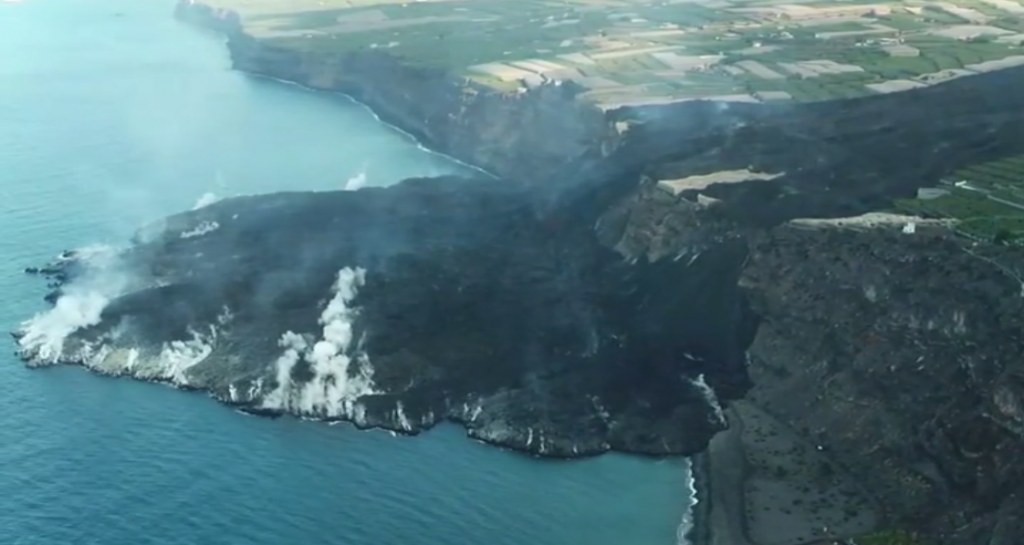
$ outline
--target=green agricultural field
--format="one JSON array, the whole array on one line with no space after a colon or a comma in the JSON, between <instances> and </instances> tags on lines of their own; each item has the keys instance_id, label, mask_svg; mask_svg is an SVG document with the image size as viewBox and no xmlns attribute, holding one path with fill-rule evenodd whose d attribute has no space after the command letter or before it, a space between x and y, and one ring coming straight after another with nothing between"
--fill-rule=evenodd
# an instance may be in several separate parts
<instances>
[{"instance_id":1,"label":"green agricultural field","mask_svg":"<svg viewBox=\"0 0 1024 545\"><path fill-rule=\"evenodd\" d=\"M899 530L885 530L870 535L857 538L854 541L856 545L926 545L926 543L910 533Z\"/></svg>"},{"instance_id":2,"label":"green agricultural field","mask_svg":"<svg viewBox=\"0 0 1024 545\"><path fill-rule=\"evenodd\" d=\"M884 16L878 18L879 23L899 31L924 31L935 26L925 21L923 17L914 14L909 12L904 11L902 12L897 12Z\"/></svg>"},{"instance_id":3,"label":"green agricultural field","mask_svg":"<svg viewBox=\"0 0 1024 545\"><path fill-rule=\"evenodd\" d=\"M973 166L957 172L955 176L973 185L990 189L1003 189L1024 191L1024 157L1018 156Z\"/></svg>"},{"instance_id":4,"label":"green agricultural field","mask_svg":"<svg viewBox=\"0 0 1024 545\"><path fill-rule=\"evenodd\" d=\"M970 8L987 16L998 18L999 17L1008 15L1008 13L995 6L979 0L961 0L956 4L966 8Z\"/></svg>"},{"instance_id":5,"label":"green agricultural field","mask_svg":"<svg viewBox=\"0 0 1024 545\"><path fill-rule=\"evenodd\" d=\"M961 25L971 23L968 20L940 8L932 6L926 6L923 11L923 17L928 21L932 23L951 25Z\"/></svg>"},{"instance_id":6,"label":"green agricultural field","mask_svg":"<svg viewBox=\"0 0 1024 545\"><path fill-rule=\"evenodd\" d=\"M1014 32L1019 33L1024 33L1024 15L1008 15L1004 14L990 23L994 26Z\"/></svg>"},{"instance_id":7,"label":"green agricultural field","mask_svg":"<svg viewBox=\"0 0 1024 545\"><path fill-rule=\"evenodd\" d=\"M897 211L929 217L959 219L958 228L967 235L985 240L1024 241L1024 156L1016 156L969 167L955 173L948 181L946 187L951 193L934 199L908 199L896 201ZM962 187L954 185L965 181L968 186Z\"/></svg>"},{"instance_id":8,"label":"green agricultural field","mask_svg":"<svg viewBox=\"0 0 1024 545\"><path fill-rule=\"evenodd\" d=\"M777 99L782 91L796 101L807 102L853 98L902 88L887 83L1024 54L1022 46L997 40L995 34L1018 32L1024 27L1021 17L1003 13L988 24L999 27L985 36L963 38L965 19L940 8L913 9L896 0L883 1L888 10L875 10L879 2L855 1L774 5L752 0L734 0L715 9L693 3L667 3L660 0L432 0L416 2L401 0L204 0L240 13L244 30L256 38L302 52L341 54L380 49L404 62L443 71L507 92L548 80L572 80L590 91L582 97L608 105L735 95L744 100ZM980 0L950 0L954 4L988 14Z\"/></svg>"}]
</instances>

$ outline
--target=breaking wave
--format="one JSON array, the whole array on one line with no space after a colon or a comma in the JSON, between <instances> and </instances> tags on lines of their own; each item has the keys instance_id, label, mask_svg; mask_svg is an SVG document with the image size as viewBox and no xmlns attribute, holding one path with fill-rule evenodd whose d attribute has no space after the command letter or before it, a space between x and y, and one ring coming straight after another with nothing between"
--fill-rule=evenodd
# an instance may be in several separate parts
<instances>
[{"instance_id":1,"label":"breaking wave","mask_svg":"<svg viewBox=\"0 0 1024 545\"><path fill-rule=\"evenodd\" d=\"M686 465L688 501L684 511L682 519L677 529L677 545L690 545L690 539L689 538L695 527L695 516L696 505L699 501L692 459L688 459Z\"/></svg>"}]
</instances>

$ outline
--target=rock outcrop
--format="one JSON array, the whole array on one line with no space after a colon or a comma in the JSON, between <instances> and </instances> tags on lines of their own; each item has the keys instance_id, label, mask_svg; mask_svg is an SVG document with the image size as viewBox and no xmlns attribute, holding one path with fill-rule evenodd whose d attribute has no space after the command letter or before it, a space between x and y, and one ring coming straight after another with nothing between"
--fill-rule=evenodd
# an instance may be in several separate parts
<instances>
[{"instance_id":1,"label":"rock outcrop","mask_svg":"<svg viewBox=\"0 0 1024 545\"><path fill-rule=\"evenodd\" d=\"M293 82L315 89L349 94L372 109L380 118L415 136L423 145L504 178L548 189L560 197L577 185L617 178L606 172L626 173L649 168L661 176L676 176L733 168L747 168L785 174L782 178L760 186L719 187L713 191L744 191L743 217L771 223L806 214L849 215L886 205L893 195L910 196L919 186L931 183L957 165L1024 151L1024 143L1015 137L1024 129L1020 116L1005 114L1024 110L1024 66L989 72L913 90L850 100L813 103L741 103L699 100L604 110L579 97L580 88L553 82L503 92L441 69L414 64L375 48L341 52L280 46L277 42L248 35L239 16L231 11L212 8L196 0L179 0L176 13L180 19L224 34L235 70ZM824 187L843 189L842 199L830 199ZM633 185L635 176L617 176Z\"/></svg>"},{"instance_id":2,"label":"rock outcrop","mask_svg":"<svg viewBox=\"0 0 1024 545\"><path fill-rule=\"evenodd\" d=\"M503 181L413 180L394 188L323 194L284 194L231 200L177 216L140 233L136 245L110 258L72 256L42 270L62 283L54 311L17 334L25 357L32 363L82 363L99 371L195 387L255 413L296 413L413 433L443 419L459 420L477 438L546 455L573 456L613 449L656 454L697 452L725 425L717 403L744 396L815 443L874 493L890 524L917 529L945 544L1016 544L1023 534L1024 370L1021 363L1024 260L1017 248L966 242L943 222L867 215L968 164L1024 151L1024 71L1012 69L886 96L812 105L691 103L603 112L576 101L568 86L543 85L519 94L499 93L373 52L341 55L287 51L245 35L234 15L186 2L178 15L225 33L237 69L353 95L428 146L496 173ZM657 183L738 168L772 174L764 179L668 190Z\"/></svg>"},{"instance_id":3,"label":"rock outcrop","mask_svg":"<svg viewBox=\"0 0 1024 545\"><path fill-rule=\"evenodd\" d=\"M745 316L757 321L746 370L753 385L744 397L814 444L873 495L888 527L912 528L938 543L965 544L1016 543L1024 533L1024 364L1024 257L1019 248L966 240L955 233L955 222L877 213L834 219L794 219L772 227L745 228L735 222L739 208L727 201L697 198L703 205L650 183L605 214L602 241L627 257L700 260L698 249L740 235L750 251L739 280L754 312Z\"/></svg>"},{"instance_id":4,"label":"rock outcrop","mask_svg":"<svg viewBox=\"0 0 1024 545\"><path fill-rule=\"evenodd\" d=\"M404 63L382 50L363 50L344 53L278 47L270 41L257 39L247 34L233 12L211 8L201 3L182 0L177 5L178 18L225 34L234 68L248 73L291 81L314 89L346 93L365 104L384 120L411 134L426 146L501 176L529 182L543 177L523 178L523 172L553 172L592 154L607 154L617 145L621 133L598 107L574 99L579 90L572 86L550 83L515 92L502 92L437 69Z\"/></svg>"},{"instance_id":5,"label":"rock outcrop","mask_svg":"<svg viewBox=\"0 0 1024 545\"><path fill-rule=\"evenodd\" d=\"M751 348L753 389L748 397L824 448L880 499L892 524L909 526L939 538L944 543L1017 543L1024 534L1024 370L1021 357L1024 344L1024 258L1019 249L964 242L942 223L917 221L911 234L907 219L881 215L830 221L795 221L751 238L751 259L741 279L763 321Z\"/></svg>"}]
</instances>

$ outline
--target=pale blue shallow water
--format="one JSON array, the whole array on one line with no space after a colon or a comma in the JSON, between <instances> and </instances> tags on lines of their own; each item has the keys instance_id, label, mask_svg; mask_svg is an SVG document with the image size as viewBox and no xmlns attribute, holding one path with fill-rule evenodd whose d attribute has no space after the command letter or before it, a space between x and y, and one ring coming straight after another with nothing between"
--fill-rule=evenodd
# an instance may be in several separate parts
<instances>
[{"instance_id":1,"label":"pale blue shallow water","mask_svg":"<svg viewBox=\"0 0 1024 545\"><path fill-rule=\"evenodd\" d=\"M0 545L461 545L672 545L689 502L687 463L683 460L658 461L613 455L573 462L540 461L467 441L458 427L446 426L414 439L290 419L268 420L242 416L203 396L138 382L100 378L73 367L29 371L13 358L13 343L0 354ZM21 267L46 261L62 249L97 242L121 242L141 222L190 207L206 192L224 196L288 189L335 189L363 171L370 185L385 185L409 176L458 172L458 165L422 150L348 100L233 73L219 40L173 21L171 0L26 0L0 5L0 329L6 331L44 307L42 283L19 273Z\"/></svg>"}]
</instances>

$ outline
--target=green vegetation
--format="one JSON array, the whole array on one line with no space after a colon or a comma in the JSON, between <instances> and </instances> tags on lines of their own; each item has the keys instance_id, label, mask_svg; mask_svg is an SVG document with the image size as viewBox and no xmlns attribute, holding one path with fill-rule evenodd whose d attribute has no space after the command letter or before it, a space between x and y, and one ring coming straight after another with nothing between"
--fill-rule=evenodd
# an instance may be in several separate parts
<instances>
[{"instance_id":1,"label":"green vegetation","mask_svg":"<svg viewBox=\"0 0 1024 545\"><path fill-rule=\"evenodd\" d=\"M885 530L861 537L854 540L857 545L927 545L927 543L918 538L914 534L901 530Z\"/></svg>"},{"instance_id":2,"label":"green vegetation","mask_svg":"<svg viewBox=\"0 0 1024 545\"><path fill-rule=\"evenodd\" d=\"M523 60L545 56L543 49L560 54L579 52L588 49L580 40L583 36L599 33L606 20L593 14L573 18L573 24L557 24L566 11L543 3L519 0L514 7L507 1L495 0L483 0L476 2L457 4L466 7L457 12L450 3L424 2L318 12L313 15L299 14L276 29L301 30L306 32L270 38L286 47L308 51L333 52L381 48L396 56L417 64L444 69L461 68L492 62ZM339 24L339 16L354 22ZM575 40L579 43L565 45Z\"/></svg>"},{"instance_id":3,"label":"green vegetation","mask_svg":"<svg viewBox=\"0 0 1024 545\"><path fill-rule=\"evenodd\" d=\"M960 0L956 3L962 7L971 9L990 17L999 17L1008 15L1008 12L1002 10L997 7L979 0Z\"/></svg>"},{"instance_id":4,"label":"green vegetation","mask_svg":"<svg viewBox=\"0 0 1024 545\"><path fill-rule=\"evenodd\" d=\"M993 25L1007 30L1019 33L1024 33L1024 17L1019 15L1015 16L1009 16L1004 14L992 22Z\"/></svg>"},{"instance_id":5,"label":"green vegetation","mask_svg":"<svg viewBox=\"0 0 1024 545\"><path fill-rule=\"evenodd\" d=\"M969 24L970 21L939 8L931 6L928 6L924 8L922 15L928 21L951 25L958 25Z\"/></svg>"},{"instance_id":6,"label":"green vegetation","mask_svg":"<svg viewBox=\"0 0 1024 545\"><path fill-rule=\"evenodd\" d=\"M320 54L339 54L371 50L383 51L410 64L447 71L505 91L515 90L522 78L546 77L575 80L592 91L587 96L597 102L641 101L743 94L759 99L778 99L780 91L800 102L845 99L898 90L899 86L876 86L1024 53L1024 47L988 36L956 35L968 20L938 7L907 8L903 2L889 1L890 13L878 13L867 0L804 4L799 13L784 5L770 7L753 0L726 0L733 7L712 8L694 3L668 3L657 0L477 0L412 2L396 0L204 0L240 12L247 32L281 47ZM954 4L996 17L987 24L1011 32L1024 32L1024 17L1003 12L978 0L950 0ZM544 65L509 63L541 61ZM805 11L822 10L820 17ZM942 29L953 36L936 35Z\"/></svg>"},{"instance_id":7,"label":"green vegetation","mask_svg":"<svg viewBox=\"0 0 1024 545\"><path fill-rule=\"evenodd\" d=\"M921 17L908 12L895 12L891 14L879 17L879 22L884 25L899 31L916 31L925 30L934 26Z\"/></svg>"},{"instance_id":8,"label":"green vegetation","mask_svg":"<svg viewBox=\"0 0 1024 545\"><path fill-rule=\"evenodd\" d=\"M954 177L944 184L949 193L933 199L908 199L896 201L897 211L926 217L959 219L958 228L966 236L1007 244L1024 242L1024 156L1016 156L972 166L956 172Z\"/></svg>"},{"instance_id":9,"label":"green vegetation","mask_svg":"<svg viewBox=\"0 0 1024 545\"><path fill-rule=\"evenodd\" d=\"M956 173L957 176L971 185L985 191L991 199L1007 203L1013 203L1019 206L1024 205L1024 157L1018 156L970 167ZM1018 214L1024 213L1024 210L1014 208Z\"/></svg>"}]
</instances>

